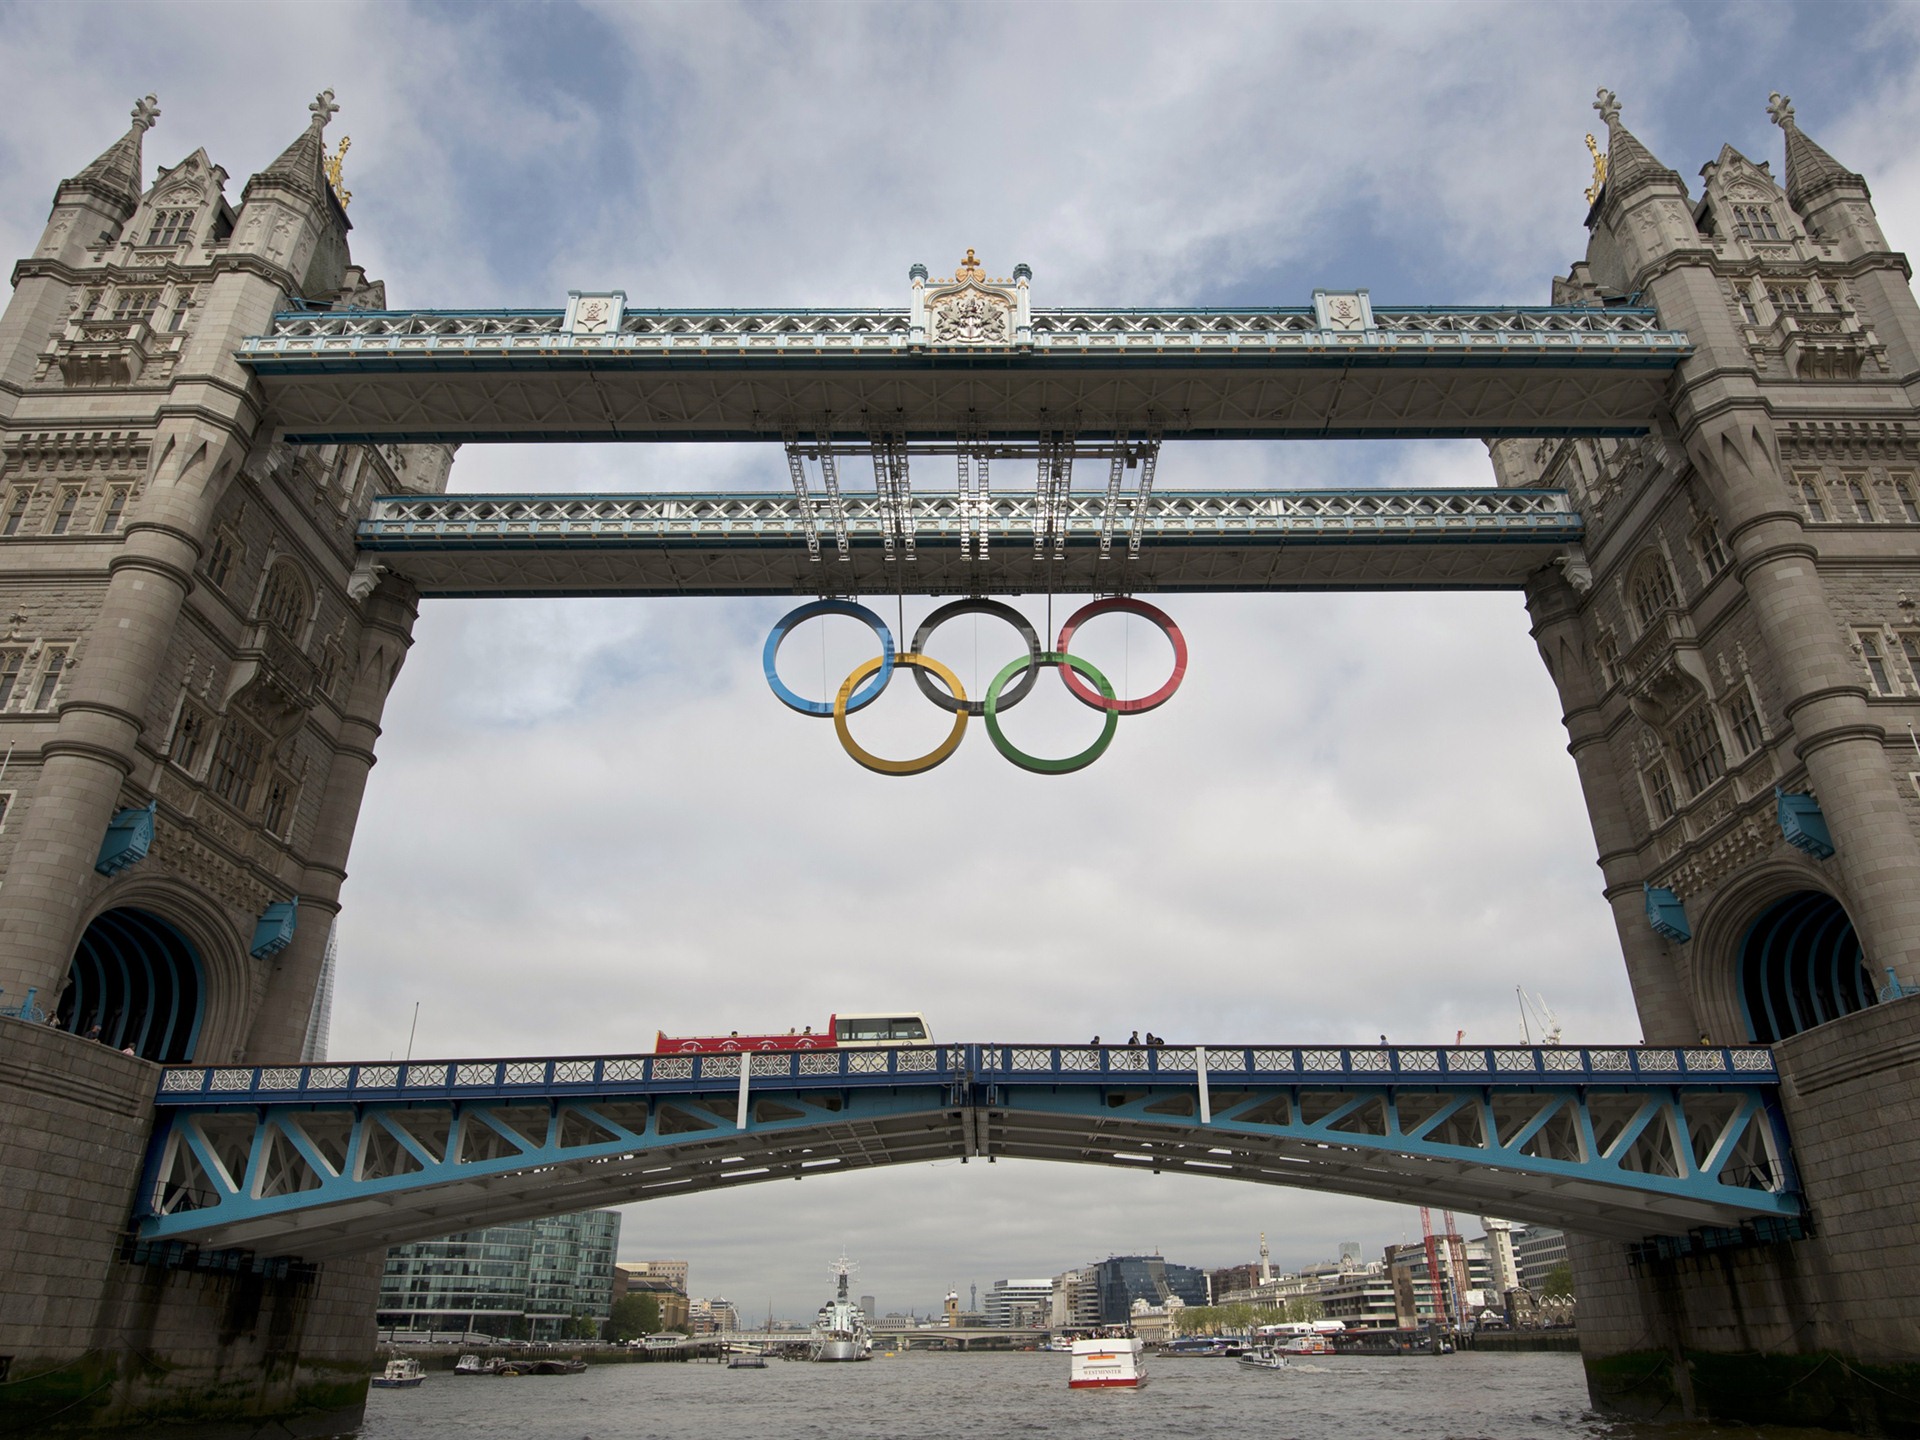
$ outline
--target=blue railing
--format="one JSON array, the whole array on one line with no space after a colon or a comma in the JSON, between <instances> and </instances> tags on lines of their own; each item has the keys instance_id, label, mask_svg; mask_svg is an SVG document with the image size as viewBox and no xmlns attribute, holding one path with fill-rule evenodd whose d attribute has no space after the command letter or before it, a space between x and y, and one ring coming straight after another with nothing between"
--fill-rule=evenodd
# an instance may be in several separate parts
<instances>
[{"instance_id":1,"label":"blue railing","mask_svg":"<svg viewBox=\"0 0 1920 1440\"><path fill-rule=\"evenodd\" d=\"M1773 1054L1763 1047L1183 1046L1065 1046L995 1043L739 1053L420 1061L249 1067L173 1067L164 1072L156 1099L161 1106L458 1099L497 1095L587 1095L642 1090L695 1091L740 1085L742 1059L751 1058L750 1088L801 1089L821 1086L889 1086L977 1081L1019 1085L1085 1081L1194 1083L1203 1062L1206 1074L1263 1084L1338 1087L1360 1084L1598 1085L1602 1086L1776 1084Z\"/></svg>"}]
</instances>

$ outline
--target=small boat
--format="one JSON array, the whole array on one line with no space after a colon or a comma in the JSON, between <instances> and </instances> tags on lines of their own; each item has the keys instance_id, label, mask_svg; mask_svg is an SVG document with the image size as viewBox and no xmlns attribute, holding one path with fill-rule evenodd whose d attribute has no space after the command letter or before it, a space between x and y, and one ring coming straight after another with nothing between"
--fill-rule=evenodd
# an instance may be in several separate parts
<instances>
[{"instance_id":1,"label":"small boat","mask_svg":"<svg viewBox=\"0 0 1920 1440\"><path fill-rule=\"evenodd\" d=\"M736 1349L730 1354L727 1363L727 1368L732 1369L767 1368L767 1362L764 1354L758 1347L744 1346Z\"/></svg>"},{"instance_id":2,"label":"small boat","mask_svg":"<svg viewBox=\"0 0 1920 1440\"><path fill-rule=\"evenodd\" d=\"M1134 1335L1075 1339L1072 1346L1069 1388L1143 1387L1146 1383L1143 1359L1143 1342Z\"/></svg>"},{"instance_id":3,"label":"small boat","mask_svg":"<svg viewBox=\"0 0 1920 1440\"><path fill-rule=\"evenodd\" d=\"M1334 1349L1327 1337L1316 1332L1306 1332L1289 1337L1279 1348L1284 1355L1309 1356L1329 1355L1334 1353Z\"/></svg>"},{"instance_id":4,"label":"small boat","mask_svg":"<svg viewBox=\"0 0 1920 1440\"><path fill-rule=\"evenodd\" d=\"M499 1361L484 1361L476 1354L468 1353L460 1356L452 1372L456 1376L488 1375L494 1373L499 1366Z\"/></svg>"},{"instance_id":5,"label":"small boat","mask_svg":"<svg viewBox=\"0 0 1920 1440\"><path fill-rule=\"evenodd\" d=\"M1269 1347L1257 1347L1246 1351L1236 1358L1239 1364L1251 1368L1274 1370L1288 1368L1290 1363L1286 1356L1278 1353Z\"/></svg>"},{"instance_id":6,"label":"small boat","mask_svg":"<svg viewBox=\"0 0 1920 1440\"><path fill-rule=\"evenodd\" d=\"M413 1388L423 1384L425 1372L419 1361L410 1357L398 1357L388 1361L382 1374L371 1377L370 1383L373 1388Z\"/></svg>"}]
</instances>

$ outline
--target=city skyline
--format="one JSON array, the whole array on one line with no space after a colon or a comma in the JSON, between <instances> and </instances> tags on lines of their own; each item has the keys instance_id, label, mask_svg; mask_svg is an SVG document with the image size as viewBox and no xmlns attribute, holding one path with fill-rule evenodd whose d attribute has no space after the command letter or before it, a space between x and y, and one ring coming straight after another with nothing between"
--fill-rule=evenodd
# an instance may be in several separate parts
<instances>
[{"instance_id":1,"label":"city skyline","mask_svg":"<svg viewBox=\"0 0 1920 1440\"><path fill-rule=\"evenodd\" d=\"M1012 772L982 746L920 782L869 777L765 692L758 649L777 602L433 602L390 706L343 897L331 1053L358 1058L405 1053L417 1001L416 1056L617 1053L648 1048L654 1034L820 1025L831 1012L896 1004L927 1014L939 1038L1118 1038L1138 1027L1189 1040L1520 1039L1515 986L1544 992L1576 1039L1638 1036L1558 708L1517 595L1172 597L1195 653L1186 690L1083 778L1056 782ZM1920 244L1920 163L1902 149L1920 95L1914 11L1863 5L1861 54L1821 44L1819 6L1468 7L1356 12L1141 8L1125 32L1064 8L892 12L820 11L803 27L761 8L500 7L458 22L441 6L218 9L164 4L122 12L97 35L87 7L0 7L0 244L27 255L54 187L115 138L133 95L159 94L148 171L202 148L237 178L261 167L297 130L315 88L338 90L356 258L402 305L558 305L570 286L622 285L638 304L902 304L911 262L945 273L970 244L996 269L1031 262L1040 303L1304 303L1315 285L1352 282L1402 302L1538 304L1582 248L1593 90L1615 84L1637 136L1689 179L1727 141L1781 170L1767 93L1790 92L1810 133L1871 180L1892 243ZM1335 1196L1075 1168L950 1163L625 1207L621 1258L685 1255L703 1292L810 1315L844 1247L879 1301L1146 1251L1219 1269L1263 1229L1288 1268L1419 1233L1413 1211ZM776 448L467 447L454 466L454 490L779 489L787 480ZM1169 447L1163 485L1490 485L1486 452L1473 442ZM1506 83L1471 90L1429 59L1469 52ZM1169 81L1118 105L1111 72L1152 62ZM934 157L957 134L985 159L975 175L943 174ZM1651 63L1599 61L1654 32L1666 43ZM1366 57L1365 100L1328 55ZM743 74L764 93L753 124L734 105ZM880 713L876 733L915 735L913 717ZM1079 733L1035 702L1042 738Z\"/></svg>"}]
</instances>

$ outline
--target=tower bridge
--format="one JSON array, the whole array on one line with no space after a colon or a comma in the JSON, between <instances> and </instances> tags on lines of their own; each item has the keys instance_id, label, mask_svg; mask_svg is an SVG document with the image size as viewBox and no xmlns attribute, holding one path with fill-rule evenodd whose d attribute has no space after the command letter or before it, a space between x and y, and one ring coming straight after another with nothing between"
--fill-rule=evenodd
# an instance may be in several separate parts
<instances>
[{"instance_id":1,"label":"tower bridge","mask_svg":"<svg viewBox=\"0 0 1920 1440\"><path fill-rule=\"evenodd\" d=\"M230 203L222 170L198 150L146 183L147 97L121 140L63 183L0 323L0 726L7 744L0 804L0 1163L13 1247L0 1339L15 1414L136 1427L157 1410L358 1423L380 1244L494 1217L918 1158L1023 1156L1441 1201L1570 1226L1590 1387L1601 1407L1848 1426L1910 1424L1920 1318L1920 1144L1902 1125L1920 1102L1920 793L1908 742L1920 710L1920 309L1863 180L1810 140L1778 95L1784 175L1724 147L1694 194L1632 134L1603 90L1608 168L1594 181L1587 247L1538 308L1375 307L1367 290L1319 290L1306 308L1065 310L1033 306L1033 274L911 270L902 308L828 311L639 309L617 290L572 293L564 310L406 311L351 261L344 201L325 168L326 91L305 130ZM982 1042L845 1057L493 1059L374 1065L307 1063L330 934L382 719L422 602L446 595L978 593L1517 587L1561 706L1645 1043L1548 1049L1191 1046L1149 1052ZM454 446L478 441L778 442L793 494L447 496ZM1427 436L1489 439L1494 489L1360 493L1154 489L1164 441ZM873 489L840 483L843 458L871 463Z\"/></svg>"}]
</instances>

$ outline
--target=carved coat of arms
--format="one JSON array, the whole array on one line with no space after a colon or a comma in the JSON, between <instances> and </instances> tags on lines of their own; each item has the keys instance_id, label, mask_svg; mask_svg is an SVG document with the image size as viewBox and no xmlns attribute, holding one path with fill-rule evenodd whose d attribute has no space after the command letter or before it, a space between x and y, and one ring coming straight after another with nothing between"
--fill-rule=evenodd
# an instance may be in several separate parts
<instances>
[{"instance_id":1,"label":"carved coat of arms","mask_svg":"<svg viewBox=\"0 0 1920 1440\"><path fill-rule=\"evenodd\" d=\"M1020 265L1011 280L990 279L971 249L950 280L927 283L925 267L915 267L914 328L922 342L938 346L1010 346L1022 340L1021 329L1027 323L1025 305L1030 270Z\"/></svg>"}]
</instances>

